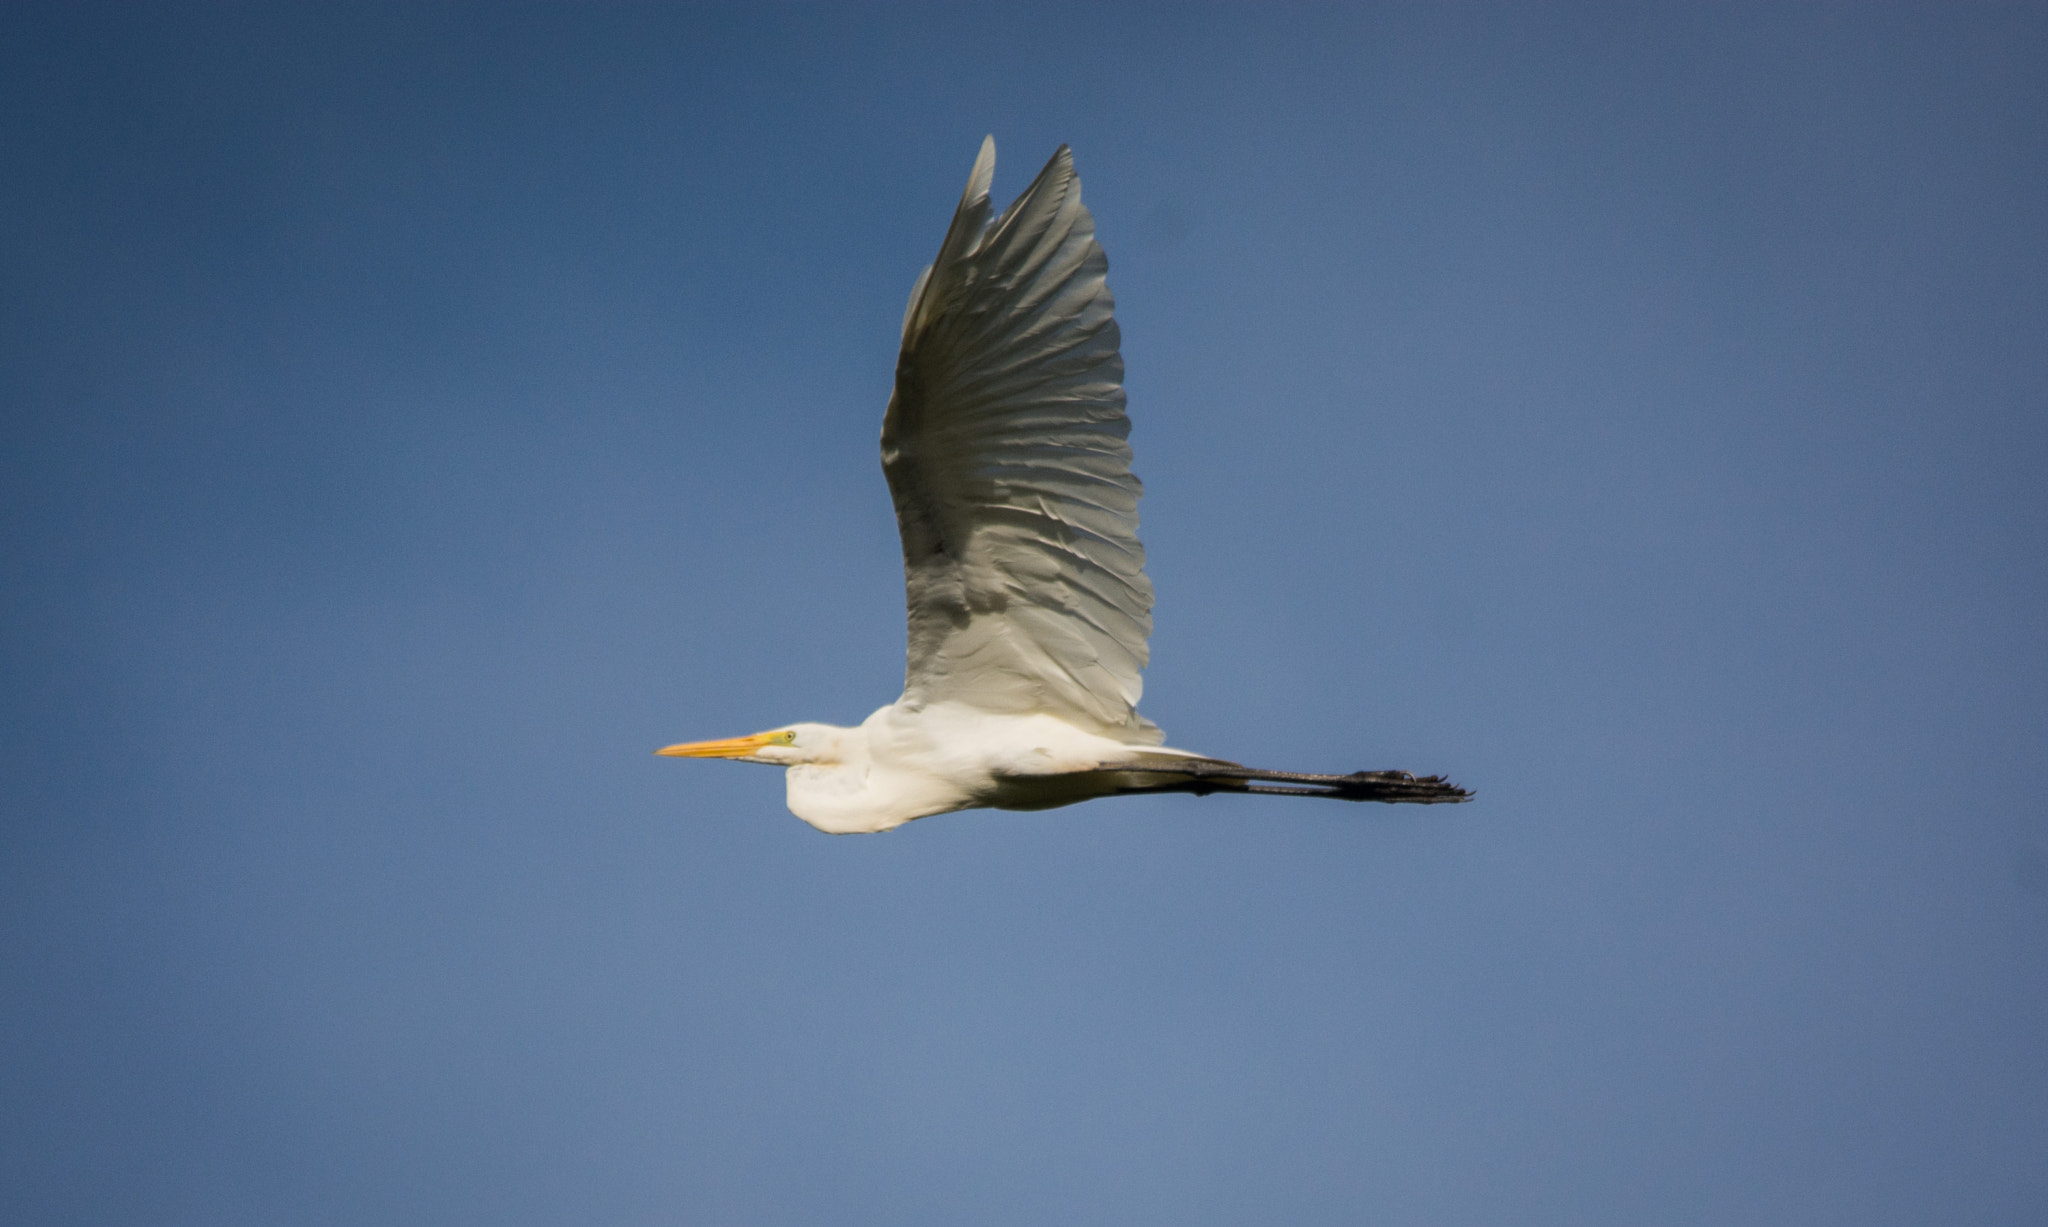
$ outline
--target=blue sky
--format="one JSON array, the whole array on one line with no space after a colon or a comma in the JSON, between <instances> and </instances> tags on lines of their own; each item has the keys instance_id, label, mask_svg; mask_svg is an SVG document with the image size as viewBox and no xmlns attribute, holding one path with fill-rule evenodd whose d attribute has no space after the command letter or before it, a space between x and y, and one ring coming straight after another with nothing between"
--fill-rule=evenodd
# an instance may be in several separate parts
<instances>
[{"instance_id":1,"label":"blue sky","mask_svg":"<svg viewBox=\"0 0 2048 1227\"><path fill-rule=\"evenodd\" d=\"M1186 8L102 7L18 5L0 19L0 1219L76 1223L2017 1223L2048 1211L2048 267L2048 18L2038 6ZM789 815L770 770L654 759L655 746L811 719L850 723L895 697L902 670L901 572L875 446L905 294L936 246L984 132L1006 203L1062 141L1073 145L1117 296L1158 621L1144 710L1180 745L1276 768L1446 771L1480 796L1450 810L1171 797L936 818L878 837L825 838Z\"/></svg>"}]
</instances>

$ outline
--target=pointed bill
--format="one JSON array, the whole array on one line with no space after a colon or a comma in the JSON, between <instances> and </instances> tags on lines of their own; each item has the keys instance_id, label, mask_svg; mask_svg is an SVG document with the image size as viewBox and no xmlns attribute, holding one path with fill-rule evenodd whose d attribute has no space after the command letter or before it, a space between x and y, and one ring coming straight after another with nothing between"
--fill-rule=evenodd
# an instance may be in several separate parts
<instances>
[{"instance_id":1,"label":"pointed bill","mask_svg":"<svg viewBox=\"0 0 2048 1227\"><path fill-rule=\"evenodd\" d=\"M753 757L760 749L772 745L789 744L790 736L786 731L770 731L743 737L676 744L659 749L655 753L661 756L732 759Z\"/></svg>"}]
</instances>

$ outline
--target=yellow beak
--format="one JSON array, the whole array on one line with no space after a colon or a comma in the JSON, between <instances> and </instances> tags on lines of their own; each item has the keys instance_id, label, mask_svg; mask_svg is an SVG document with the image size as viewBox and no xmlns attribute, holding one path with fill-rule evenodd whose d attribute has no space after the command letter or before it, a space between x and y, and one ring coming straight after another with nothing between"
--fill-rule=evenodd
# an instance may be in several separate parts
<instances>
[{"instance_id":1,"label":"yellow beak","mask_svg":"<svg viewBox=\"0 0 2048 1227\"><path fill-rule=\"evenodd\" d=\"M781 732L765 732L744 737L677 744L659 749L654 753L663 756L707 758L744 758L752 756L764 746L787 743L787 736Z\"/></svg>"}]
</instances>

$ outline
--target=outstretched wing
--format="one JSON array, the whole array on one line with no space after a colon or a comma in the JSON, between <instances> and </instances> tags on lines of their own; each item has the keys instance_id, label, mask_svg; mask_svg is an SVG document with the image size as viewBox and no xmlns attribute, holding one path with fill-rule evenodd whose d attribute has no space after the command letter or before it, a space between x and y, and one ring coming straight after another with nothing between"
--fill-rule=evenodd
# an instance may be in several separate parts
<instances>
[{"instance_id":1,"label":"outstretched wing","mask_svg":"<svg viewBox=\"0 0 2048 1227\"><path fill-rule=\"evenodd\" d=\"M1131 472L1118 332L1101 249L1067 147L1061 147L1029 188L993 224L988 223L994 144L986 139L936 262L919 278L906 313L895 385L882 430L883 467L894 499L904 550L909 627L905 700L913 705L951 700L998 712L1047 711L1103 735L1145 745L1163 740L1159 730L1137 714L1154 599L1136 529L1140 483Z\"/></svg>"}]
</instances>

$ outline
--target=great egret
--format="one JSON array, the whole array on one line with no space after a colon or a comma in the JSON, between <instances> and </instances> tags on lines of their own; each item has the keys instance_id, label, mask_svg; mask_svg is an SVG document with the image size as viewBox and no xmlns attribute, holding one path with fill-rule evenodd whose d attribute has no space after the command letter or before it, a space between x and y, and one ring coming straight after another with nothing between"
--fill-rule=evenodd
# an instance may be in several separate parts
<instances>
[{"instance_id":1,"label":"great egret","mask_svg":"<svg viewBox=\"0 0 2048 1227\"><path fill-rule=\"evenodd\" d=\"M1390 771L1321 775L1265 771L1162 745L1162 730L1137 713L1154 599L1136 529L1140 484L1131 472L1119 342L1103 254L1067 147L1061 146L1029 188L991 224L989 196L995 153L992 136L984 141L940 251L911 291L880 449L903 540L908 608L908 662L903 696L852 729L805 722L744 737L668 746L658 754L785 766L788 807L810 825L830 833L879 832L925 816L974 807L1034 810L1117 794L1234 792L1425 804L1466 800L1470 794L1440 778Z\"/></svg>"}]
</instances>

